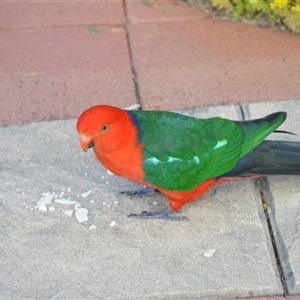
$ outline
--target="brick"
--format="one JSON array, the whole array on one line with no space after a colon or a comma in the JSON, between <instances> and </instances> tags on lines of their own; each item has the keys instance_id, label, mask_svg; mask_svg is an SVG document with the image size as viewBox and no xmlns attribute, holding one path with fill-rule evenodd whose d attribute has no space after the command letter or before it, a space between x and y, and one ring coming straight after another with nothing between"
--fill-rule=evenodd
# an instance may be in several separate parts
<instances>
[{"instance_id":1,"label":"brick","mask_svg":"<svg viewBox=\"0 0 300 300\"><path fill-rule=\"evenodd\" d=\"M64 26L87 25L124 25L126 20L122 0L106 1L87 1L83 2L71 1L62 1L58 2L50 1L28 1L7 2L0 2L0 28L4 29L8 28L12 29L21 28L29 28L52 27Z\"/></svg>"},{"instance_id":2,"label":"brick","mask_svg":"<svg viewBox=\"0 0 300 300\"><path fill-rule=\"evenodd\" d=\"M88 106L100 103L105 103L122 106L126 106L136 102L125 33L123 28L107 27L97 27L100 33L96 34L84 27L80 28L66 28L5 31L0 32L1 47L0 52L2 59L0 67L0 104L1 108L0 117L0 124L7 124L42 121L56 119L77 117L79 113Z\"/></svg>"},{"instance_id":3,"label":"brick","mask_svg":"<svg viewBox=\"0 0 300 300\"><path fill-rule=\"evenodd\" d=\"M23 76L7 76L1 77L0 86L0 125L26 123L59 119L77 118L84 110L91 106L98 104L108 104L123 107L136 103L131 74L130 70L128 69L94 71L82 72L64 72Z\"/></svg>"},{"instance_id":4,"label":"brick","mask_svg":"<svg viewBox=\"0 0 300 300\"><path fill-rule=\"evenodd\" d=\"M128 19L131 22L147 22L168 21L175 20L179 21L184 20L202 19L209 16L206 12L178 1L173 1L157 0L151 5L147 5L141 1L133 1L127 0L126 4Z\"/></svg>"},{"instance_id":5,"label":"brick","mask_svg":"<svg viewBox=\"0 0 300 300\"><path fill-rule=\"evenodd\" d=\"M52 28L28 30L0 31L0 38L1 42L0 55L3 58L0 66L0 74L15 73L51 72L56 71L99 70L105 68L117 68L128 67L130 63L125 33L123 28L107 27L96 27L99 33L92 32L85 27L74 27L72 28Z\"/></svg>"},{"instance_id":6,"label":"brick","mask_svg":"<svg viewBox=\"0 0 300 300\"><path fill-rule=\"evenodd\" d=\"M239 22L227 22L208 19L176 22L153 22L133 24L129 27L131 47L132 48L134 65L137 71L143 107L149 109L175 109L208 105L242 103L300 98L300 93L298 79L300 75L300 65L298 49L300 48L300 41L298 37L289 33L246 25Z\"/></svg>"}]
</instances>

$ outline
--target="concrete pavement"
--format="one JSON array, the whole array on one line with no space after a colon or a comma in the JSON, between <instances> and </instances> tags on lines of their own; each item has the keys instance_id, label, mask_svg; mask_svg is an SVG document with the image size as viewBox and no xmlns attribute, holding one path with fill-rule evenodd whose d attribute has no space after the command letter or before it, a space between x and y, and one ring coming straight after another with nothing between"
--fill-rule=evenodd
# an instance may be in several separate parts
<instances>
[{"instance_id":1,"label":"concrete pavement","mask_svg":"<svg viewBox=\"0 0 300 300\"><path fill-rule=\"evenodd\" d=\"M293 293L300 294L300 245L300 195L298 187L298 176L291 177L289 176L270 176L268 180L270 186L266 188L266 201L272 206L269 214L272 228L278 249L280 259L287 283L287 288ZM300 107L300 100L296 101L289 101L269 103L262 103L252 104L244 106L246 118L255 118L272 111L287 111L288 117L285 123L281 126L282 130L288 130L298 135L296 136L290 136L279 134L272 134L270 138L275 139L299 141L299 123L298 115Z\"/></svg>"},{"instance_id":2,"label":"concrete pavement","mask_svg":"<svg viewBox=\"0 0 300 300\"><path fill-rule=\"evenodd\" d=\"M86 154L81 151L75 129L75 119L0 127L2 142L0 147L1 167L0 208L1 230L1 259L0 298L5 299L33 298L39 299L214 299L256 296L277 296L285 294L283 286L287 287L289 295L300 294L300 259L299 213L300 209L298 177L286 176L269 178L271 199L269 213L279 255L277 259L282 266L284 277L282 282L275 257L258 187L252 180L225 184L216 188L204 196L202 200L184 207L181 213L189 218L190 222L170 222L159 220L140 220L126 217L130 213L149 209L158 211L168 205L163 196L157 195L131 199L125 196L115 197L120 191L138 188L134 183L112 176L97 162L91 150ZM287 101L278 103L259 103L242 106L217 106L181 111L193 116L206 117L217 115L240 120L242 116L256 117L280 109L288 110L289 118L284 128L300 134L299 129L294 122L300 112L300 101ZM88 210L88 220L81 223L73 216L65 215L65 211L74 211L75 204L59 204L56 200L75 201ZM53 194L53 199L46 206L48 211L38 210L37 203L43 195ZM88 191L92 193L85 198L80 195Z\"/></svg>"}]
</instances>

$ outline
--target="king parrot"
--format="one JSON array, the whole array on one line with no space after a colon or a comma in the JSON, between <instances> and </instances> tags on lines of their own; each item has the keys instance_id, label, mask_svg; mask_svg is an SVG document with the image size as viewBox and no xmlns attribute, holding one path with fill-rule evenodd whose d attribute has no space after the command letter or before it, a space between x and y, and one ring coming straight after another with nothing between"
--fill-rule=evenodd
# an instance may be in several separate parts
<instances>
[{"instance_id":1,"label":"king parrot","mask_svg":"<svg viewBox=\"0 0 300 300\"><path fill-rule=\"evenodd\" d=\"M234 121L218 117L206 119L199 119L167 111L132 111L106 105L97 105L88 109L81 114L77 122L77 130L80 136L81 148L85 151L92 147L98 160L108 169L115 174L159 191L167 197L170 207L161 212L145 212L129 215L140 218L161 218L171 220L181 220L185 218L170 216L173 212L178 210L185 204L196 200L213 186L229 181L256 177L260 175L281 174L300 174L300 143L279 141L265 141L266 137L280 126L286 119L286 112L277 112L260 119L245 121Z\"/></svg>"}]
</instances>

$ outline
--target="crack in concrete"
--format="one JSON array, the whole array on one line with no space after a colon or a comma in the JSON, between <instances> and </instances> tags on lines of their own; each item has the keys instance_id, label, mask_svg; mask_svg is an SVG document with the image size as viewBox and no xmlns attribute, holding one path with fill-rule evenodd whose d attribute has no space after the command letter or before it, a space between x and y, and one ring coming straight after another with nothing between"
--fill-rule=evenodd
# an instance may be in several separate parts
<instances>
[{"instance_id":1,"label":"crack in concrete","mask_svg":"<svg viewBox=\"0 0 300 300\"><path fill-rule=\"evenodd\" d=\"M275 205L274 200L269 184L267 177L259 177L261 178L254 179L254 183L258 189L263 207L264 214L273 250L274 255L284 294L282 295L285 297L290 295L289 290L293 290L295 286L295 279L294 274L291 267L289 259L289 255L285 244L279 229L277 225ZM243 119L245 121L247 113L249 116L249 112L245 111L243 105L238 105Z\"/></svg>"},{"instance_id":2,"label":"crack in concrete","mask_svg":"<svg viewBox=\"0 0 300 300\"><path fill-rule=\"evenodd\" d=\"M274 200L269 184L267 177L261 177L254 180L260 194L261 200L264 207L264 213L274 254L278 270L285 297L290 295L289 290L294 289L295 285L295 281L294 274L291 267L289 259L289 255L285 244L277 225L276 217L276 213ZM267 210L266 206L270 207Z\"/></svg>"},{"instance_id":3,"label":"crack in concrete","mask_svg":"<svg viewBox=\"0 0 300 300\"><path fill-rule=\"evenodd\" d=\"M243 109L242 105L238 105L243 122L245 119L245 113Z\"/></svg>"}]
</instances>

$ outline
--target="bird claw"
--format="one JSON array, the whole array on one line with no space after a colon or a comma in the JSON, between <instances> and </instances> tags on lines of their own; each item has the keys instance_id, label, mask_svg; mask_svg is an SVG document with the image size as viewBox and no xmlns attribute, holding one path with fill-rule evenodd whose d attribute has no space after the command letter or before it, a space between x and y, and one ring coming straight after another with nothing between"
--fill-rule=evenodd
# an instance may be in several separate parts
<instances>
[{"instance_id":1,"label":"bird claw","mask_svg":"<svg viewBox=\"0 0 300 300\"><path fill-rule=\"evenodd\" d=\"M142 214L131 214L127 216L141 219L162 219L170 221L182 221L186 220L189 221L189 219L187 217L183 216L170 216L169 214L175 213L169 208L167 208L160 212L154 212L144 211L140 213Z\"/></svg>"},{"instance_id":2,"label":"bird claw","mask_svg":"<svg viewBox=\"0 0 300 300\"><path fill-rule=\"evenodd\" d=\"M122 195L130 196L130 199L135 198L133 197L140 196L153 195L156 191L156 190L150 187L146 187L140 190L134 191L124 191L120 192L117 196L118 198L121 194Z\"/></svg>"},{"instance_id":3,"label":"bird claw","mask_svg":"<svg viewBox=\"0 0 300 300\"><path fill-rule=\"evenodd\" d=\"M184 216L171 216L169 215L175 212L171 209L167 208L160 212L154 212L144 211L140 213L142 214L132 214L128 215L128 217L132 217L140 219L162 219L170 221L182 221L187 220L188 222L188 218ZM117 196L122 195L130 196L130 200L134 197L139 196L151 195L158 191L153 188L149 187L148 187L143 188L143 189L135 191L124 191L120 192Z\"/></svg>"}]
</instances>

